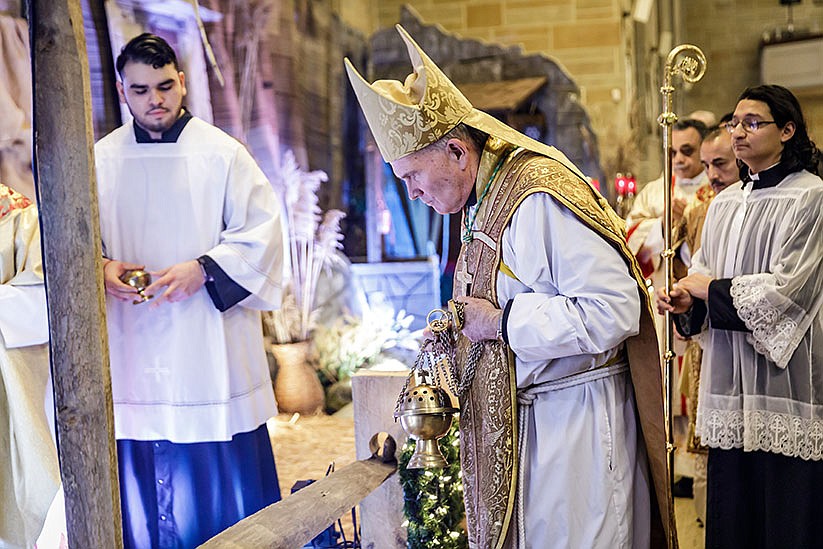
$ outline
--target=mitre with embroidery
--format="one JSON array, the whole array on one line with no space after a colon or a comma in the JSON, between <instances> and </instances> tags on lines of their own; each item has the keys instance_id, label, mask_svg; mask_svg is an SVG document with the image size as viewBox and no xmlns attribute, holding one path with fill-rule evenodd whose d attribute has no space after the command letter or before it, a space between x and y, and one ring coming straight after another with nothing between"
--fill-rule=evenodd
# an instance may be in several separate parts
<instances>
[{"instance_id":1,"label":"mitre with embroidery","mask_svg":"<svg viewBox=\"0 0 823 549\"><path fill-rule=\"evenodd\" d=\"M581 172L558 150L530 138L510 127L486 113L474 108L469 101L400 25L395 25L406 45L414 71L402 82L395 80L379 80L370 85L354 67L347 57L344 62L350 81L381 154L386 162L390 162L424 148L440 139L461 122L507 142L549 157L563 164L582 178Z\"/></svg>"}]
</instances>

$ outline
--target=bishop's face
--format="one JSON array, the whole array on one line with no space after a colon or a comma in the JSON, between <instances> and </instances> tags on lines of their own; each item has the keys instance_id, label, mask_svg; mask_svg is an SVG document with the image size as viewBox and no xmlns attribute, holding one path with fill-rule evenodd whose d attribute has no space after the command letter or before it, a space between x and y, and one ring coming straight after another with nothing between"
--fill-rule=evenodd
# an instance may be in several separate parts
<instances>
[{"instance_id":1,"label":"bishop's face","mask_svg":"<svg viewBox=\"0 0 823 549\"><path fill-rule=\"evenodd\" d=\"M174 64L170 63L160 68L155 68L150 65L138 62L128 62L124 67L121 75L122 81L117 83L120 100L127 105L137 124L148 132L152 138L159 139L163 133L169 129L181 115L183 99L186 94L184 73L176 70Z\"/></svg>"},{"instance_id":2,"label":"bishop's face","mask_svg":"<svg viewBox=\"0 0 823 549\"><path fill-rule=\"evenodd\" d=\"M476 153L459 139L450 139L444 147L431 146L400 158L390 163L396 176L403 181L407 188L410 199L419 199L439 213L446 214L459 212L466 202L474 186L479 160Z\"/></svg>"}]
</instances>

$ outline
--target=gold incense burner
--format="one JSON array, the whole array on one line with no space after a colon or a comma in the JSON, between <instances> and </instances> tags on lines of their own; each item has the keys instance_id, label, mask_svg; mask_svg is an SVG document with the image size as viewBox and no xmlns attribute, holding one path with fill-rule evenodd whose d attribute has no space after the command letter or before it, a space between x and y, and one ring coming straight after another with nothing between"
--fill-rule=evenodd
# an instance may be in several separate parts
<instances>
[{"instance_id":1,"label":"gold incense burner","mask_svg":"<svg viewBox=\"0 0 823 549\"><path fill-rule=\"evenodd\" d=\"M121 275L120 280L126 284L136 289L140 297L139 301L134 299L133 304L139 304L147 301L154 297L153 295L147 295L144 290L151 284L152 278L149 272L137 269L139 270L131 270L127 271Z\"/></svg>"},{"instance_id":2,"label":"gold incense burner","mask_svg":"<svg viewBox=\"0 0 823 549\"><path fill-rule=\"evenodd\" d=\"M404 390L398 403L398 408L394 415L395 419L399 419L402 427L409 436L416 441L414 452L407 466L408 469L434 468L444 468L447 463L436 442L451 429L453 415L460 410L452 406L451 398L445 390L427 381L427 372L417 370L410 374L411 386Z\"/></svg>"}]
</instances>

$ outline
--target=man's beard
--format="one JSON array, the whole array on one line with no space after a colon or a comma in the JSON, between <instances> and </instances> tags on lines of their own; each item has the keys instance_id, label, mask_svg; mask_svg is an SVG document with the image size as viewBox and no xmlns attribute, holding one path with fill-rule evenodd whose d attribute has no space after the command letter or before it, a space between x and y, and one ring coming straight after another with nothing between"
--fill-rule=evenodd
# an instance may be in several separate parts
<instances>
[{"instance_id":1,"label":"man's beard","mask_svg":"<svg viewBox=\"0 0 823 549\"><path fill-rule=\"evenodd\" d=\"M165 117L159 120L153 120L150 115L139 116L135 115L134 111L129 107L131 113L138 125L147 131L161 133L168 131L180 117L182 110L182 104L175 109L164 109L168 113L173 113L173 116L169 117Z\"/></svg>"},{"instance_id":2,"label":"man's beard","mask_svg":"<svg viewBox=\"0 0 823 549\"><path fill-rule=\"evenodd\" d=\"M726 187L730 185L722 182L718 180L712 180L710 183L715 193L718 193L725 189Z\"/></svg>"}]
</instances>

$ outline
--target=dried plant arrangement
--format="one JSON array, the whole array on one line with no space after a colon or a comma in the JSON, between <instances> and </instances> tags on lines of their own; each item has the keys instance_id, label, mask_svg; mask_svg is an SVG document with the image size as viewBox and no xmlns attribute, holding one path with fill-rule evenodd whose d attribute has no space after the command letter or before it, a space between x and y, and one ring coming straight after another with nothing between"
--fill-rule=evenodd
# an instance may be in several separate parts
<instances>
[{"instance_id":1,"label":"dried plant arrangement","mask_svg":"<svg viewBox=\"0 0 823 549\"><path fill-rule=\"evenodd\" d=\"M288 150L283 156L278 180L274 180L274 186L283 199L288 228L287 280L281 309L264 316L264 326L268 335L276 343L289 343L308 340L314 326L316 289L322 270L333 262L340 259L335 251L342 248L341 220L345 217L345 213L334 208L321 215L317 194L320 184L328 180L327 174L320 170L307 172L300 168L292 152Z\"/></svg>"}]
</instances>

